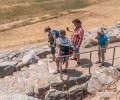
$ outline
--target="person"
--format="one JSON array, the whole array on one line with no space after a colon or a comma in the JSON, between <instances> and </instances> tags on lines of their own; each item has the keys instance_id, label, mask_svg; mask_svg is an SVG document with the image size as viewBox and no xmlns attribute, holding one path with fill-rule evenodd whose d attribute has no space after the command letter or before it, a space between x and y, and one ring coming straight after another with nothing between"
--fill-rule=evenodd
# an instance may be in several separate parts
<instances>
[{"instance_id":1,"label":"person","mask_svg":"<svg viewBox=\"0 0 120 100\"><path fill-rule=\"evenodd\" d=\"M57 30L53 30L48 26L46 27L45 27L44 31L47 32L48 32L48 41L50 44L51 52L52 56L52 60L55 61L55 50L56 44L56 40L59 36L59 31Z\"/></svg>"},{"instance_id":2,"label":"person","mask_svg":"<svg viewBox=\"0 0 120 100\"><path fill-rule=\"evenodd\" d=\"M105 66L104 65L105 57L106 49L104 48L107 48L108 44L108 38L106 34L104 32L102 28L101 28L97 31L97 35L96 38L98 41L98 50L99 48L98 55L98 62L97 60L96 64L101 63L99 67ZM102 58L102 59L101 60L101 58Z\"/></svg>"},{"instance_id":3,"label":"person","mask_svg":"<svg viewBox=\"0 0 120 100\"><path fill-rule=\"evenodd\" d=\"M80 51L80 47L82 43L84 32L83 28L82 27L82 23L79 19L75 19L71 22L74 24L75 28L75 29L71 31L67 26L67 31L72 32L71 37L71 41L75 48L74 54L77 54L73 56L75 57L71 58L71 60L76 59L77 61L77 66L81 65L80 64L80 53L79 55Z\"/></svg>"},{"instance_id":4,"label":"person","mask_svg":"<svg viewBox=\"0 0 120 100\"><path fill-rule=\"evenodd\" d=\"M66 31L62 29L60 31L60 36L61 37L57 38L56 44L58 52L56 60L57 69L57 73L61 72L60 71L60 70L59 66L60 68L59 64L65 61L65 69L62 71L66 73L68 68L68 63L69 57L65 57L59 58L61 56L69 55L68 51L69 53L68 49L69 50L68 48L70 47L73 48L73 46L69 39L66 37Z\"/></svg>"}]
</instances>

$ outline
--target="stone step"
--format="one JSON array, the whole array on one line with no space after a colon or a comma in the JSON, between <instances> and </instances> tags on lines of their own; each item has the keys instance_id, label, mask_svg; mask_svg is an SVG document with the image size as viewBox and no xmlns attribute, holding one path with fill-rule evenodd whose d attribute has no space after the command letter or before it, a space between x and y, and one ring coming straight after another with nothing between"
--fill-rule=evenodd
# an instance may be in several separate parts
<instances>
[{"instance_id":1,"label":"stone step","mask_svg":"<svg viewBox=\"0 0 120 100\"><path fill-rule=\"evenodd\" d=\"M38 65L37 63L29 66L29 68L22 68L22 70L14 73L14 74L10 76L6 76L5 78L0 79L0 96L5 95L19 93L26 94L32 96L38 95L36 96L42 99L45 95L48 90L49 90L50 86L48 82L49 82L48 80L49 72L48 74L47 64L46 60L39 60Z\"/></svg>"}]
</instances>

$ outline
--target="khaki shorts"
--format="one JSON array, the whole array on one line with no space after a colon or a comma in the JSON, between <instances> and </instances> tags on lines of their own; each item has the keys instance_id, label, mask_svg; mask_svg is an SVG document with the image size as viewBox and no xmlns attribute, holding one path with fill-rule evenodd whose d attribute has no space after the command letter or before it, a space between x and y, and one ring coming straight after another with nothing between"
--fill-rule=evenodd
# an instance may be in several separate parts
<instances>
[{"instance_id":1,"label":"khaki shorts","mask_svg":"<svg viewBox=\"0 0 120 100\"><path fill-rule=\"evenodd\" d=\"M105 48L105 46L98 46L98 49L103 49L101 50L99 50L98 53L99 56L102 56L102 58L105 58L105 52L103 51L106 51L102 48Z\"/></svg>"}]
</instances>

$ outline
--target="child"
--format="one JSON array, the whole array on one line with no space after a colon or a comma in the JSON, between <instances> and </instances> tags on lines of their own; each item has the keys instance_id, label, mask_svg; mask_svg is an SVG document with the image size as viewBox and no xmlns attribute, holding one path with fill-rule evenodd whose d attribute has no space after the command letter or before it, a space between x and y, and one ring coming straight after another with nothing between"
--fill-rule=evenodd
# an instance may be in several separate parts
<instances>
[{"instance_id":1,"label":"child","mask_svg":"<svg viewBox=\"0 0 120 100\"><path fill-rule=\"evenodd\" d=\"M108 44L108 38L106 34L104 32L102 28L98 30L96 38L98 41L98 49L102 49L98 51L98 59L99 59L96 63L96 64L101 63L99 67L105 66L104 65L105 57L106 49L104 48L107 48ZM102 57L102 61L101 59Z\"/></svg>"},{"instance_id":2,"label":"child","mask_svg":"<svg viewBox=\"0 0 120 100\"><path fill-rule=\"evenodd\" d=\"M59 64L65 61L65 69L62 71L66 73L67 72L68 64L69 57L58 58L61 56L65 56L67 53L65 52L69 52L65 50L69 50L66 48L71 47L72 48L73 47L70 41L66 36L66 31L64 30L60 30L60 37L56 40L56 44L58 51L56 62L57 68L57 73L61 72L59 70Z\"/></svg>"}]
</instances>

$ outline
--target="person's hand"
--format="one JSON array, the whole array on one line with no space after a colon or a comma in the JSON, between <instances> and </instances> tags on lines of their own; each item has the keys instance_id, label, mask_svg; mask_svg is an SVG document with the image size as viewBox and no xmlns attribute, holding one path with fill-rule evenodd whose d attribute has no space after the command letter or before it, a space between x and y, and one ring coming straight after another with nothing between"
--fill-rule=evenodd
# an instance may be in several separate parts
<instances>
[{"instance_id":1,"label":"person's hand","mask_svg":"<svg viewBox=\"0 0 120 100\"><path fill-rule=\"evenodd\" d=\"M70 31L68 26L66 29L68 31Z\"/></svg>"},{"instance_id":2,"label":"person's hand","mask_svg":"<svg viewBox=\"0 0 120 100\"><path fill-rule=\"evenodd\" d=\"M55 47L54 43L52 46L53 47Z\"/></svg>"},{"instance_id":3,"label":"person's hand","mask_svg":"<svg viewBox=\"0 0 120 100\"><path fill-rule=\"evenodd\" d=\"M77 49L81 47L77 45L76 48Z\"/></svg>"}]
</instances>

